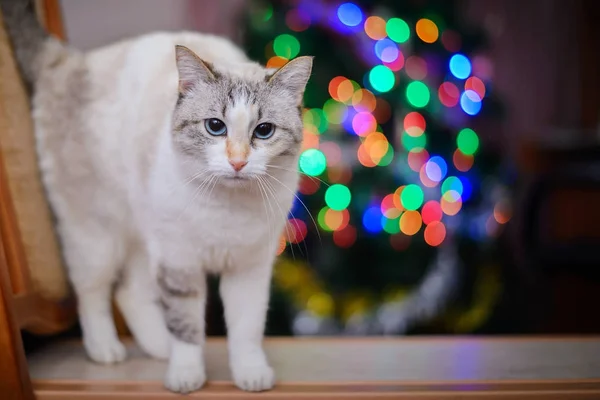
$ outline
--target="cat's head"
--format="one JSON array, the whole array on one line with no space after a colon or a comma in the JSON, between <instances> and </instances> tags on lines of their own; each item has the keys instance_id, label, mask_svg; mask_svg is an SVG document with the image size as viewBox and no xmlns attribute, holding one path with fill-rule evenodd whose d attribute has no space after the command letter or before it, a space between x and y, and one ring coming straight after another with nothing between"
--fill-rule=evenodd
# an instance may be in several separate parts
<instances>
[{"instance_id":1,"label":"cat's head","mask_svg":"<svg viewBox=\"0 0 600 400\"><path fill-rule=\"evenodd\" d=\"M175 148L182 156L195 164L197 170L203 170L202 177L218 176L221 181L231 185L244 184L268 173L271 168L295 171L303 137L301 110L303 94L312 69L312 57L301 57L294 59L278 70L264 68L255 63L237 64L226 67L214 65L202 60L187 47L176 46L176 59L179 76L179 97L173 119L173 139Z\"/></svg>"}]
</instances>

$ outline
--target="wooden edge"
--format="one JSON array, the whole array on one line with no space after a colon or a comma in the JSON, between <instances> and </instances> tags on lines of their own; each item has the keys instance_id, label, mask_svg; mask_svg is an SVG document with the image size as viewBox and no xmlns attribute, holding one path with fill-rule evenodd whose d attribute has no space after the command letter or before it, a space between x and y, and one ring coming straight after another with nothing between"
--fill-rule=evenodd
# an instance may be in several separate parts
<instances>
[{"instance_id":1,"label":"wooden edge","mask_svg":"<svg viewBox=\"0 0 600 400\"><path fill-rule=\"evenodd\" d=\"M266 336L264 340L266 343L277 344L295 344L304 343L332 345L338 344L345 345L349 343L363 344L376 343L374 344L395 343L445 343L484 343L507 342L511 343L534 342L553 342L557 343L568 342L600 342L600 335L539 335L491 336L426 336L387 337L375 336L353 337L327 336L305 336L288 337L278 336ZM207 336L207 343L222 343L227 341L226 336ZM81 343L79 339L74 338L61 341L64 343ZM122 339L124 343L134 343L133 338L130 337Z\"/></svg>"},{"instance_id":2,"label":"wooden edge","mask_svg":"<svg viewBox=\"0 0 600 400\"><path fill-rule=\"evenodd\" d=\"M33 389L32 388L25 356L19 327L16 322L14 312L12 305L12 291L10 284L6 258L2 242L0 239L0 391L3 399L34 399Z\"/></svg>"},{"instance_id":3,"label":"wooden edge","mask_svg":"<svg viewBox=\"0 0 600 400\"><path fill-rule=\"evenodd\" d=\"M31 333L41 335L48 335L60 333L72 327L77 321L76 305L73 296L61 302L46 300L36 293L31 294L16 296L13 300L13 305L19 326Z\"/></svg>"},{"instance_id":4,"label":"wooden edge","mask_svg":"<svg viewBox=\"0 0 600 400\"><path fill-rule=\"evenodd\" d=\"M289 382L278 384L274 390L260 394L260 398L313 399L347 398L360 399L394 398L411 399L451 399L468 398L505 399L537 399L542 400L567 399L600 399L600 381L574 380L556 382L550 381L506 382L500 381L458 382L423 382L419 383L379 382L327 383L297 383ZM169 392L159 382L69 381L47 381L34 381L34 388L37 398L41 400L68 400L77 398L110 399L114 400L135 398L156 399L170 399L180 396ZM229 382L210 382L203 389L187 395L191 398L211 398L246 399L258 395L240 391Z\"/></svg>"},{"instance_id":5,"label":"wooden edge","mask_svg":"<svg viewBox=\"0 0 600 400\"><path fill-rule=\"evenodd\" d=\"M60 0L37 0L36 4L38 13L43 24L48 32L60 39L66 42L66 36L61 9Z\"/></svg>"},{"instance_id":6,"label":"wooden edge","mask_svg":"<svg viewBox=\"0 0 600 400\"><path fill-rule=\"evenodd\" d=\"M9 279L9 285L10 293L14 295L13 304L18 326L22 328L27 328L31 333L48 334L61 332L71 327L76 319L76 311L71 298L61 303L43 299L39 294L35 293L16 215L5 169L4 159L0 151L0 241L4 249ZM6 101L2 100L0 104L0 117L10 112L7 108Z\"/></svg>"},{"instance_id":7,"label":"wooden edge","mask_svg":"<svg viewBox=\"0 0 600 400\"><path fill-rule=\"evenodd\" d=\"M32 291L32 284L24 250L22 245L21 236L9 188L4 166L4 160L0 151L0 240L2 243L11 285L11 292L15 294L28 293ZM9 110L2 109L0 115L5 114ZM0 101L0 108L2 104Z\"/></svg>"}]
</instances>

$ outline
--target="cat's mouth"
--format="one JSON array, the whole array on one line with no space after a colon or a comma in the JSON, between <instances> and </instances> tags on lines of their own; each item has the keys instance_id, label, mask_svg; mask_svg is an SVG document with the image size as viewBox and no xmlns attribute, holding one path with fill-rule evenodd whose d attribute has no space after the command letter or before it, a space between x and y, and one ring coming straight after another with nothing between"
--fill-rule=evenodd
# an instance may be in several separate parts
<instances>
[{"instance_id":1,"label":"cat's mouth","mask_svg":"<svg viewBox=\"0 0 600 400\"><path fill-rule=\"evenodd\" d=\"M250 177L246 176L238 175L235 175L231 176L227 176L224 178L233 181L246 181L250 180Z\"/></svg>"}]
</instances>

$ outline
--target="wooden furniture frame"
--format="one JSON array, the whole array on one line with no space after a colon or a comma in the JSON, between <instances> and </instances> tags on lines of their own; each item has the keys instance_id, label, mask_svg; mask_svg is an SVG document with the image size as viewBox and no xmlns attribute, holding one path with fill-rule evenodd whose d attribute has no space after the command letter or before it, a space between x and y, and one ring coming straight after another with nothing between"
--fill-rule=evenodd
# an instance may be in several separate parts
<instances>
[{"instance_id":1,"label":"wooden furniture frame","mask_svg":"<svg viewBox=\"0 0 600 400\"><path fill-rule=\"evenodd\" d=\"M0 152L0 399L34 399L33 391L29 377L20 332L22 328L38 334L51 334L61 332L72 326L76 319L74 304L71 298L63 302L54 302L45 299L35 290L26 258L12 198L9 188L7 174L3 158ZM64 38L60 16L58 0L38 0L37 4L43 21L50 31L59 37ZM14 112L22 112L22 106L18 111L11 105L16 99L0 99L0 118L4 118ZM0 66L4 71L9 70L11 75L18 76L13 64L5 61L11 59L10 54L0 54L0 59L4 58Z\"/></svg>"}]
</instances>

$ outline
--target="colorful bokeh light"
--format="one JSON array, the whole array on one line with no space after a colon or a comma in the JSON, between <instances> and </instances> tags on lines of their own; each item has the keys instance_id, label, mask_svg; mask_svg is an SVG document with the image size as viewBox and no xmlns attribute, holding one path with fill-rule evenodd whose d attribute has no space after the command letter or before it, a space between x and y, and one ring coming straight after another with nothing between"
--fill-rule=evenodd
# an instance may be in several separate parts
<instances>
[{"instance_id":1,"label":"colorful bokeh light","mask_svg":"<svg viewBox=\"0 0 600 400\"><path fill-rule=\"evenodd\" d=\"M435 156L430 158L428 162L425 165L425 172L430 181L436 182L436 183L441 181L446 176L447 172L447 163L441 156Z\"/></svg>"},{"instance_id":2,"label":"colorful bokeh light","mask_svg":"<svg viewBox=\"0 0 600 400\"><path fill-rule=\"evenodd\" d=\"M348 225L350 219L348 210L344 210L338 211L340 210L327 209L324 215L324 221L330 231L335 231L343 229Z\"/></svg>"},{"instance_id":3,"label":"colorful bokeh light","mask_svg":"<svg viewBox=\"0 0 600 400\"><path fill-rule=\"evenodd\" d=\"M427 225L431 224L433 222L442 220L443 214L440 203L434 200L431 200L424 204L421 211L423 223Z\"/></svg>"},{"instance_id":4,"label":"colorful bokeh light","mask_svg":"<svg viewBox=\"0 0 600 400\"><path fill-rule=\"evenodd\" d=\"M407 211L403 213L400 219L400 228L401 232L408 236L412 236L416 234L420 229L422 225L422 219L420 213L416 211Z\"/></svg>"},{"instance_id":5,"label":"colorful bokeh light","mask_svg":"<svg viewBox=\"0 0 600 400\"><path fill-rule=\"evenodd\" d=\"M446 178L443 183L442 182L441 189L442 193L453 192L457 193L459 195L457 196L462 196L463 192L463 185L460 179L454 176L449 176L451 177Z\"/></svg>"},{"instance_id":6,"label":"colorful bokeh light","mask_svg":"<svg viewBox=\"0 0 600 400\"><path fill-rule=\"evenodd\" d=\"M427 66L427 62L423 58L416 56L411 56L406 59L405 65L405 69L407 74L411 79L416 80L423 80L427 75L428 71Z\"/></svg>"},{"instance_id":7,"label":"colorful bokeh light","mask_svg":"<svg viewBox=\"0 0 600 400\"><path fill-rule=\"evenodd\" d=\"M433 53L434 46L418 46L406 45L412 34L410 25L403 19L365 13L360 6L352 2L345 2L331 10L329 18L320 20L309 8L294 7L285 13L285 23L292 32L278 35L265 47L268 68L280 68L304 50L303 36L293 33L306 31L313 24L333 23L329 27L345 34L357 35L370 49L362 61L370 63L371 69L358 82L343 76L331 77L327 88L330 98L326 99L321 108L311 103L311 108L302 109L304 127L302 150L298 163L301 175L298 191L303 195L323 195L325 205L317 214L318 227L331 234L336 245L343 248L351 247L357 239L358 227L350 223L350 205L363 213L359 218L365 231L372 234L384 232L390 235L390 246L397 251L405 251L414 236L423 228L423 238L429 246L438 246L444 242L451 217L459 213L473 190L470 179L478 175L464 174L472 169L479 146L479 136L470 128L460 129L456 137L457 148L450 151L451 160L429 152L440 150L438 140L428 144L428 135L438 130L437 113L453 123L460 123L465 114L475 116L480 112L490 74L489 62L481 56L471 59L461 53L462 39L457 32L438 26L436 17L418 19L414 27L414 33L420 41L429 44L439 42L452 55L448 61L449 75ZM351 195L354 161L346 158L353 153L362 166L370 168L391 166L398 181L413 182L401 186L393 193L363 197L357 191L356 198ZM291 214L277 251L278 255L284 251L287 243L300 244L308 233L306 220L298 219ZM510 209L500 201L488 219L485 227L489 232L510 219ZM392 102L393 96L405 97L409 110L396 122L396 101ZM351 134L356 147L348 146L332 135ZM394 93L395 88L406 84L405 93ZM399 122L401 132L394 132L391 124ZM304 217L305 213L299 208L293 208L294 214ZM267 13L271 19L273 12L272 7ZM437 95L439 102L430 98Z\"/></svg>"},{"instance_id":8,"label":"colorful bokeh light","mask_svg":"<svg viewBox=\"0 0 600 400\"><path fill-rule=\"evenodd\" d=\"M377 65L370 71L369 76L369 81L372 87L379 92L386 92L390 91L393 87L395 83L395 77L393 72L387 67L383 65Z\"/></svg>"},{"instance_id":9,"label":"colorful bokeh light","mask_svg":"<svg viewBox=\"0 0 600 400\"><path fill-rule=\"evenodd\" d=\"M465 113L472 116L478 114L482 106L481 99L475 91L471 90L466 90L461 96L460 101L461 107Z\"/></svg>"},{"instance_id":10,"label":"colorful bokeh light","mask_svg":"<svg viewBox=\"0 0 600 400\"><path fill-rule=\"evenodd\" d=\"M417 81L413 81L407 86L406 91L406 95L407 99L411 105L417 108L422 108L426 106L429 102L430 98L430 94L429 89L423 82Z\"/></svg>"},{"instance_id":11,"label":"colorful bokeh light","mask_svg":"<svg viewBox=\"0 0 600 400\"><path fill-rule=\"evenodd\" d=\"M302 219L292 218L287 221L286 229L285 227L284 232L286 236L286 240L290 243L295 244L302 242L306 237L308 231L306 223Z\"/></svg>"},{"instance_id":12,"label":"colorful bokeh light","mask_svg":"<svg viewBox=\"0 0 600 400\"><path fill-rule=\"evenodd\" d=\"M455 167L458 171L465 172L469 171L472 167L474 163L474 159L473 155L468 155L463 153L460 149L456 149L453 155L453 163Z\"/></svg>"},{"instance_id":13,"label":"colorful bokeh light","mask_svg":"<svg viewBox=\"0 0 600 400\"><path fill-rule=\"evenodd\" d=\"M379 59L383 62L390 63L394 62L398 57L400 52L398 47L396 43L391 40L387 38L383 38L385 39L378 40L375 45L375 53Z\"/></svg>"},{"instance_id":14,"label":"colorful bokeh light","mask_svg":"<svg viewBox=\"0 0 600 400\"><path fill-rule=\"evenodd\" d=\"M273 56L267 61L266 66L268 68L280 68L284 66L289 60L286 58L278 56Z\"/></svg>"},{"instance_id":15,"label":"colorful bokeh light","mask_svg":"<svg viewBox=\"0 0 600 400\"><path fill-rule=\"evenodd\" d=\"M403 43L407 41L410 37L410 30L408 24L403 20L399 18L392 18L387 21L386 30L388 37L398 43Z\"/></svg>"},{"instance_id":16,"label":"colorful bokeh light","mask_svg":"<svg viewBox=\"0 0 600 400\"><path fill-rule=\"evenodd\" d=\"M366 19L364 26L365 32L371 39L378 40L385 38L387 34L386 31L386 22L383 18L376 16L371 16Z\"/></svg>"},{"instance_id":17,"label":"colorful bokeh light","mask_svg":"<svg viewBox=\"0 0 600 400\"><path fill-rule=\"evenodd\" d=\"M418 148L416 149L412 149L408 154L408 162L410 169L418 173L424 165L429 159L429 154L426 149Z\"/></svg>"},{"instance_id":18,"label":"colorful bokeh light","mask_svg":"<svg viewBox=\"0 0 600 400\"><path fill-rule=\"evenodd\" d=\"M460 79L464 79L468 78L471 73L472 69L471 63L465 55L461 54L456 54L451 57L449 64L450 71L456 78Z\"/></svg>"},{"instance_id":19,"label":"colorful bokeh light","mask_svg":"<svg viewBox=\"0 0 600 400\"><path fill-rule=\"evenodd\" d=\"M457 147L463 154L467 155L471 155L475 154L479 147L479 140L478 136L475 131L469 128L463 128L459 133L457 137Z\"/></svg>"},{"instance_id":20,"label":"colorful bokeh light","mask_svg":"<svg viewBox=\"0 0 600 400\"><path fill-rule=\"evenodd\" d=\"M433 21L424 18L417 21L416 27L416 31L417 35L423 42L428 43L434 43L438 39L439 35L439 31L437 26Z\"/></svg>"},{"instance_id":21,"label":"colorful bokeh light","mask_svg":"<svg viewBox=\"0 0 600 400\"><path fill-rule=\"evenodd\" d=\"M321 151L317 149L312 148L306 150L300 155L299 162L299 167L301 171L307 175L312 176L317 176L321 174L325 169L327 164L325 155Z\"/></svg>"},{"instance_id":22,"label":"colorful bokeh light","mask_svg":"<svg viewBox=\"0 0 600 400\"><path fill-rule=\"evenodd\" d=\"M393 218L388 218L384 216L382 216L381 222L383 230L387 233L392 235L400 232L400 226L399 222L400 218L399 217Z\"/></svg>"},{"instance_id":23,"label":"colorful bokeh light","mask_svg":"<svg viewBox=\"0 0 600 400\"><path fill-rule=\"evenodd\" d=\"M275 38L273 44L273 48L276 55L287 59L291 59L295 57L299 54L300 50L300 44L298 40L293 36L289 34L281 34Z\"/></svg>"},{"instance_id":24,"label":"colorful bokeh light","mask_svg":"<svg viewBox=\"0 0 600 400\"><path fill-rule=\"evenodd\" d=\"M418 112L410 112L405 116L404 121L404 129L409 135L413 137L417 137L421 135L425 132L426 124L425 118Z\"/></svg>"},{"instance_id":25,"label":"colorful bokeh light","mask_svg":"<svg viewBox=\"0 0 600 400\"><path fill-rule=\"evenodd\" d=\"M423 203L424 195L423 190L418 186L414 184L409 184L403 189L401 196L401 202L403 207L407 210L415 210L419 208Z\"/></svg>"},{"instance_id":26,"label":"colorful bokeh light","mask_svg":"<svg viewBox=\"0 0 600 400\"><path fill-rule=\"evenodd\" d=\"M427 137L426 133L416 137L409 135L406 131L402 133L401 142L404 148L408 151L414 151L421 150L425 148L427 143Z\"/></svg>"},{"instance_id":27,"label":"colorful bokeh light","mask_svg":"<svg viewBox=\"0 0 600 400\"><path fill-rule=\"evenodd\" d=\"M446 229L444 223L440 221L434 221L428 225L425 229L424 234L424 238L426 243L433 247L438 246L443 242L446 236Z\"/></svg>"},{"instance_id":28,"label":"colorful bokeh light","mask_svg":"<svg viewBox=\"0 0 600 400\"><path fill-rule=\"evenodd\" d=\"M344 229L333 232L333 237L334 243L338 246L342 248L348 248L352 246L355 242L357 237L357 232L355 226L348 225Z\"/></svg>"},{"instance_id":29,"label":"colorful bokeh light","mask_svg":"<svg viewBox=\"0 0 600 400\"><path fill-rule=\"evenodd\" d=\"M325 195L325 201L328 206L332 209L338 211L344 210L350 204L351 198L351 194L349 189L345 186L341 184L334 184L327 189Z\"/></svg>"},{"instance_id":30,"label":"colorful bokeh light","mask_svg":"<svg viewBox=\"0 0 600 400\"><path fill-rule=\"evenodd\" d=\"M362 22L363 18L363 14L360 8L356 4L352 3L343 3L338 7L337 11L337 15L340 21L347 26L353 27L358 25Z\"/></svg>"},{"instance_id":31,"label":"colorful bokeh light","mask_svg":"<svg viewBox=\"0 0 600 400\"><path fill-rule=\"evenodd\" d=\"M449 107L453 107L457 105L459 101L460 95L459 88L458 90L457 86L450 82L445 82L440 85L438 92L438 96L440 101L444 106Z\"/></svg>"},{"instance_id":32,"label":"colorful bokeh light","mask_svg":"<svg viewBox=\"0 0 600 400\"><path fill-rule=\"evenodd\" d=\"M486 89L484 82L479 78L475 76L470 76L465 82L465 90L470 90L474 91L478 95L481 100L485 97Z\"/></svg>"},{"instance_id":33,"label":"colorful bokeh light","mask_svg":"<svg viewBox=\"0 0 600 400\"><path fill-rule=\"evenodd\" d=\"M310 27L311 22L310 15L306 12L301 9L292 9L286 13L286 23L290 29L296 32L300 32L304 31Z\"/></svg>"},{"instance_id":34,"label":"colorful bokeh light","mask_svg":"<svg viewBox=\"0 0 600 400\"><path fill-rule=\"evenodd\" d=\"M363 215L362 221L364 227L368 232L373 233L377 233L382 230L381 221L382 214L379 206L372 206L367 208Z\"/></svg>"}]
</instances>

